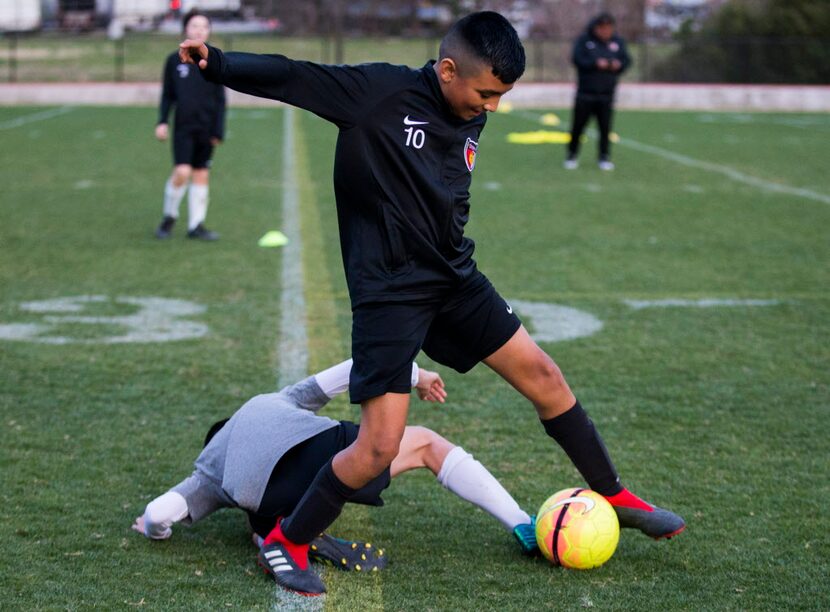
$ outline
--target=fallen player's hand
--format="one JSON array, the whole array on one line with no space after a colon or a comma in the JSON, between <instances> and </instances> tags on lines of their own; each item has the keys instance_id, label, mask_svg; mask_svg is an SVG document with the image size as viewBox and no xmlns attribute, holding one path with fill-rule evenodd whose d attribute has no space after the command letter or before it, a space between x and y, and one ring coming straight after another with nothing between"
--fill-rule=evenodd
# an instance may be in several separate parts
<instances>
[{"instance_id":1,"label":"fallen player's hand","mask_svg":"<svg viewBox=\"0 0 830 612\"><path fill-rule=\"evenodd\" d=\"M145 527L144 519L143 515L136 518L135 522L131 525L132 530L137 532L146 537L144 526Z\"/></svg>"},{"instance_id":2,"label":"fallen player's hand","mask_svg":"<svg viewBox=\"0 0 830 612\"><path fill-rule=\"evenodd\" d=\"M179 44L179 58L184 63L195 64L198 62L199 69L205 69L207 66L207 60L209 53L207 47L202 40L194 39L188 39Z\"/></svg>"},{"instance_id":3,"label":"fallen player's hand","mask_svg":"<svg viewBox=\"0 0 830 612\"><path fill-rule=\"evenodd\" d=\"M447 396L443 381L438 373L419 368L419 376L416 388L418 396L421 400L442 403L444 403Z\"/></svg>"},{"instance_id":4,"label":"fallen player's hand","mask_svg":"<svg viewBox=\"0 0 830 612\"><path fill-rule=\"evenodd\" d=\"M164 123L156 125L155 132L155 136L158 140L163 141L167 140L168 136L168 125Z\"/></svg>"}]
</instances>

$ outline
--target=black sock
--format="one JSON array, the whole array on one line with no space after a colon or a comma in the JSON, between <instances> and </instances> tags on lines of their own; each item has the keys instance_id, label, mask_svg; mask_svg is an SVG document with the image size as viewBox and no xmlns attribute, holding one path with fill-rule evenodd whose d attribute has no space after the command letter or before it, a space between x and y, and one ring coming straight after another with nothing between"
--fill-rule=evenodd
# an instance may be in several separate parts
<instances>
[{"instance_id":1,"label":"black sock","mask_svg":"<svg viewBox=\"0 0 830 612\"><path fill-rule=\"evenodd\" d=\"M340 514L344 505L350 496L356 491L345 484L334 474L331 460L322 467L304 495L291 514L282 521L281 526L283 535L292 542L299 544L304 544L308 543L320 534L334 522Z\"/></svg>"},{"instance_id":2,"label":"black sock","mask_svg":"<svg viewBox=\"0 0 830 612\"><path fill-rule=\"evenodd\" d=\"M564 413L551 419L541 421L547 434L559 444L585 479L591 489L603 495L610 496L622 491L618 475L605 446L593 423L578 401L573 407Z\"/></svg>"}]
</instances>

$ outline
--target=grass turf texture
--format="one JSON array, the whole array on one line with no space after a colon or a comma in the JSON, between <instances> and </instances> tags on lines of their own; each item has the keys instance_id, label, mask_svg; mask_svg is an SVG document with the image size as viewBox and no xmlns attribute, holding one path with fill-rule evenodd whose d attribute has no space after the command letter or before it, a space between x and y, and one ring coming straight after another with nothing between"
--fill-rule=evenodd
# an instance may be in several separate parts
<instances>
[{"instance_id":1,"label":"grass turf texture","mask_svg":"<svg viewBox=\"0 0 830 612\"><path fill-rule=\"evenodd\" d=\"M559 303L589 311L604 321L604 329L590 338L547 345L601 430L626 483L642 495L685 515L688 532L666 544L624 531L616 555L602 568L583 573L559 570L521 557L515 544L494 520L451 496L427 474L405 474L385 493L385 509L348 508L333 532L386 546L393 563L378 577L327 572L326 608L408 610L557 608L561 607L725 609L828 608L827 506L830 307L827 229L830 207L818 201L777 194L625 147L626 137L759 177L830 194L830 179L823 170L830 122L826 116L619 113L616 127L624 141L615 148L616 173L603 175L593 166L594 142L587 143L578 172L561 171L562 147L507 145L507 132L537 129L533 113L492 116L480 144L469 234L478 241L478 264L507 298ZM255 247L265 230L279 228L281 111L233 109L228 140L216 155L209 226L222 232L222 241L210 245L186 241L181 222L171 242L154 241L162 185L169 168L168 147L152 142L153 110L75 109L65 115L2 131L0 217L2 323L39 321L17 307L23 301L87 294L171 297L204 303L210 334L201 340L154 344L52 346L2 341L0 348L1 413L0 600L14 608L124 607L268 609L274 591L256 567L241 512L222 512L189 529L179 527L169 542L147 542L128 528L148 501L188 473L206 428L252 395L273 388L278 336L280 251ZM544 436L529 406L484 367L463 376L441 369L452 395L446 408L413 404L409 422L429 425L478 456L530 512L553 491L581 483L563 454ZM297 126L311 368L318 369L348 355L350 316L340 260L330 176L334 130L318 118L301 114ZM630 309L622 299L773 298L781 304L765 307ZM355 409L338 399L329 412L338 418L355 417ZM39 109L2 108L1 123ZM74 324L62 331L90 335L89 327Z\"/></svg>"}]
</instances>

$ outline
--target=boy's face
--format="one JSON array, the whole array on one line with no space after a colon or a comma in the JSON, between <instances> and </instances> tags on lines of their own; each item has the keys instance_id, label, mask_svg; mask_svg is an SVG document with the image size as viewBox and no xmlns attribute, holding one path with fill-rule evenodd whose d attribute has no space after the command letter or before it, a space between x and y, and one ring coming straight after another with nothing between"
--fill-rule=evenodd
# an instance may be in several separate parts
<instances>
[{"instance_id":1,"label":"boy's face","mask_svg":"<svg viewBox=\"0 0 830 612\"><path fill-rule=\"evenodd\" d=\"M188 39L197 39L206 42L210 34L210 22L205 16L198 15L191 18L187 23L185 30L185 37Z\"/></svg>"},{"instance_id":2,"label":"boy's face","mask_svg":"<svg viewBox=\"0 0 830 612\"><path fill-rule=\"evenodd\" d=\"M502 96L513 88L513 84L505 84L497 77L492 74L492 67L481 64L469 68L467 73L460 72L454 60L449 58L443 58L435 66L444 97L455 115L464 120L470 120L484 112L496 112Z\"/></svg>"}]
</instances>

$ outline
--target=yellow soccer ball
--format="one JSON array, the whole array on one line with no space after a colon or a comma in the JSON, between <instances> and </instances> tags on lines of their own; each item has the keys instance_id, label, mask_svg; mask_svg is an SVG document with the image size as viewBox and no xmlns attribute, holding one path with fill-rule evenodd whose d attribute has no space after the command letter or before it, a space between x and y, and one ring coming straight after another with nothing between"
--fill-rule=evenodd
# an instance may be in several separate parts
<instances>
[{"instance_id":1,"label":"yellow soccer ball","mask_svg":"<svg viewBox=\"0 0 830 612\"><path fill-rule=\"evenodd\" d=\"M574 569L588 569L598 567L607 561L615 552L619 538L619 524L615 511L609 502L601 495L588 489L571 488L557 492L544 502L537 513L536 526L536 539L543 554L552 564Z\"/></svg>"}]
</instances>

